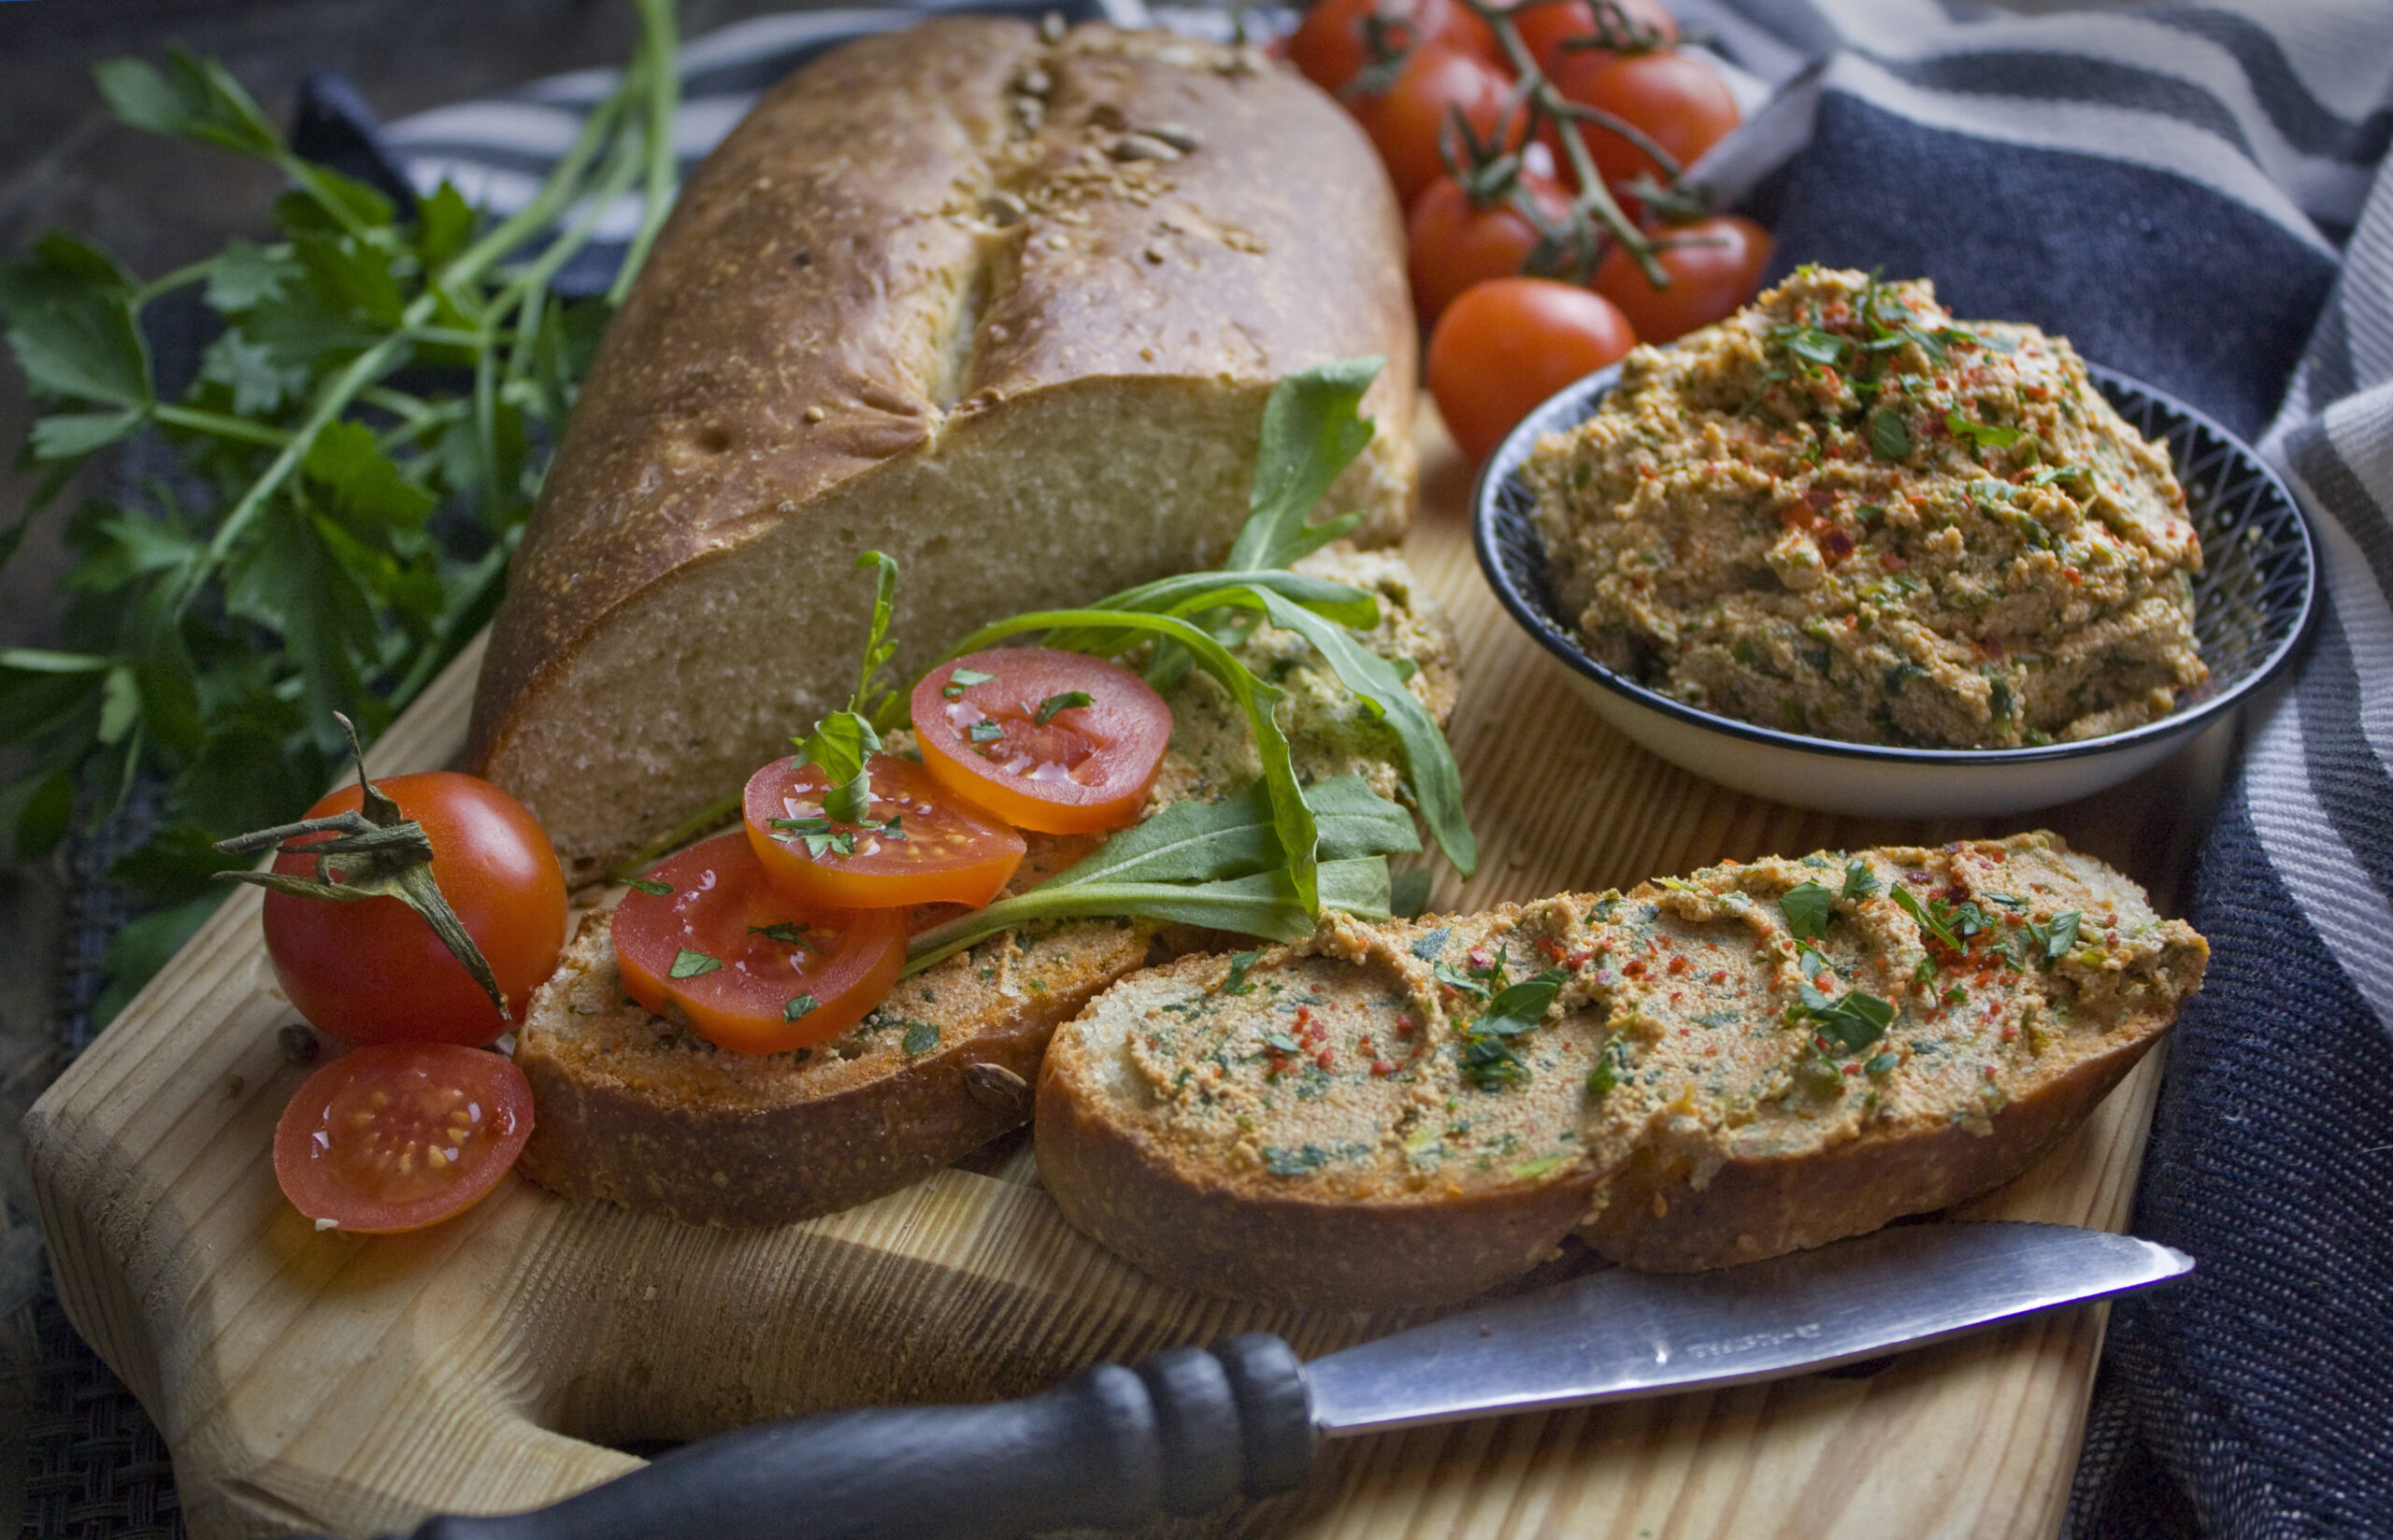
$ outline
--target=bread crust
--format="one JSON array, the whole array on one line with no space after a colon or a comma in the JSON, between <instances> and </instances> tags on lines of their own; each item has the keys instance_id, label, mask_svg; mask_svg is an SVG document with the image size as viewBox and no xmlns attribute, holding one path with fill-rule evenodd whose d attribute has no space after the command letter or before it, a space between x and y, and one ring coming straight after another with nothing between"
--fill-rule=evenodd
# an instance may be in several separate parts
<instances>
[{"instance_id":1,"label":"bread crust","mask_svg":"<svg viewBox=\"0 0 2393 1540\"><path fill-rule=\"evenodd\" d=\"M1248 51L1091 25L1053 45L1012 19L953 18L851 44L803 68L767 95L694 176L640 279L608 332L514 563L474 705L467 761L540 812L577 877L634 848L695 806L560 813L553 777L638 781L644 770L620 724L577 732L608 681L575 675L593 640L625 625L686 653L716 625L701 575L723 562L767 561L783 569L753 584L785 608L772 665L781 697L730 723L667 724L684 756L752 763L852 670L854 639L822 624L824 570L842 571L886 478L951 461L1037 489L1037 456L1017 442L1043 412L1119 410L1168 432L1230 436L1225 451L1250 464L1264 396L1284 374L1336 358L1380 353L1388 363L1366 405L1383 430L1333 496L1371 511L1367 538L1399 535L1411 495L1415 334L1403 280L1401 213L1368 145L1333 101ZM953 605L934 636L902 624L900 667L925 665L939 640L1006 612L1096 597L1111 579L1143 580L1219 556L1242 518L1242 490L1154 522L1133 509L1087 563L1044 566ZM1009 530L957 528L909 553L916 563L1005 559ZM1168 160L1115 159L1124 139L1148 126L1196 147ZM680 678L680 693L703 699L708 679Z\"/></svg>"},{"instance_id":2,"label":"bread crust","mask_svg":"<svg viewBox=\"0 0 2393 1540\"><path fill-rule=\"evenodd\" d=\"M1025 948L1005 935L906 980L884 1010L902 1013L803 1053L750 1058L720 1051L651 1015L621 994L607 913L587 916L556 975L534 996L514 1058L532 1084L537 1120L519 1167L530 1179L569 1199L599 1199L684 1222L738 1227L784 1223L843 1210L921 1179L1028 1119L1041 1054L1053 1029L1107 984L1135 969L1148 953L1150 927L1096 920L1054 928ZM907 1034L923 1023L939 1029L935 1044L908 1053Z\"/></svg>"}]
</instances>

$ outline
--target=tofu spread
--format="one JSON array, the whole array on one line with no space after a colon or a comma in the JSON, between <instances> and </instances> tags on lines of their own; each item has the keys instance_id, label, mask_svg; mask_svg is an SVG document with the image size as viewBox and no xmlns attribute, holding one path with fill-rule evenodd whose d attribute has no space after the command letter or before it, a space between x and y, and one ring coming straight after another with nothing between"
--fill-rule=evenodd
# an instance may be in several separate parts
<instances>
[{"instance_id":1,"label":"tofu spread","mask_svg":"<svg viewBox=\"0 0 2393 1540\"><path fill-rule=\"evenodd\" d=\"M2138 435L2099 394L2070 344L2026 324L1955 321L1926 281L1884 282L1856 272L1804 268L1736 316L1664 349L1638 348L1597 415L1574 430L1542 438L1525 467L1557 597L1590 656L1613 671L1701 709L1790 732L1860 743L2001 749L2098 736L2163 717L2208 676L2194 638L2191 580L2203 557L2165 449Z\"/></svg>"}]
</instances>

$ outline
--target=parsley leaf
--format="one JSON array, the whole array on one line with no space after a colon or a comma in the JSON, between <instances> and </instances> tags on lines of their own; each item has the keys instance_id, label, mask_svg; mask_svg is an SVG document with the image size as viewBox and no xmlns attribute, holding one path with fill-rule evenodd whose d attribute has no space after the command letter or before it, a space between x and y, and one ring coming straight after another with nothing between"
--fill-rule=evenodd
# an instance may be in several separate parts
<instances>
[{"instance_id":1,"label":"parsley leaf","mask_svg":"<svg viewBox=\"0 0 2393 1540\"><path fill-rule=\"evenodd\" d=\"M1261 954L1259 950L1247 950L1233 955L1229 971L1223 987L1223 992L1233 995L1244 995L1254 992L1254 987L1245 977Z\"/></svg>"},{"instance_id":2,"label":"parsley leaf","mask_svg":"<svg viewBox=\"0 0 2393 1540\"><path fill-rule=\"evenodd\" d=\"M1962 417L1957 410L1948 410L1944 416L1945 425L1956 437L1968 439L1973 447L1984 449L2000 449L2009 447L2028 435L2026 429L1983 423Z\"/></svg>"},{"instance_id":3,"label":"parsley leaf","mask_svg":"<svg viewBox=\"0 0 2393 1540\"><path fill-rule=\"evenodd\" d=\"M1866 863L1856 860L1848 862L1841 896L1849 901L1863 899L1875 895L1882 890L1879 880Z\"/></svg>"},{"instance_id":4,"label":"parsley leaf","mask_svg":"<svg viewBox=\"0 0 2393 1540\"><path fill-rule=\"evenodd\" d=\"M678 891L672 886L662 881L648 879L633 879L626 884L631 890L652 896L666 896Z\"/></svg>"},{"instance_id":5,"label":"parsley leaf","mask_svg":"<svg viewBox=\"0 0 2393 1540\"><path fill-rule=\"evenodd\" d=\"M1818 938L1825 934L1833 911L1835 896L1827 888L1816 881L1807 880L1780 896L1778 904L1792 934L1802 939Z\"/></svg>"},{"instance_id":6,"label":"parsley leaf","mask_svg":"<svg viewBox=\"0 0 2393 1540\"><path fill-rule=\"evenodd\" d=\"M1878 1043L1895 1017L1895 1007L1887 1001L1856 989L1832 999L1808 983L1801 987L1801 1003L1796 1013L1817 1026L1822 1035L1842 1046L1848 1052L1860 1053Z\"/></svg>"},{"instance_id":7,"label":"parsley leaf","mask_svg":"<svg viewBox=\"0 0 2393 1540\"><path fill-rule=\"evenodd\" d=\"M1954 932L1942 901L1932 898L1925 907L1903 884L1898 883L1892 889L1892 898L1914 921L1922 933L1934 938L1956 952L1966 950L1960 938Z\"/></svg>"},{"instance_id":8,"label":"parsley leaf","mask_svg":"<svg viewBox=\"0 0 2393 1540\"><path fill-rule=\"evenodd\" d=\"M674 979L683 979L703 976L720 970L724 964L720 960L704 953L684 948L677 950L677 954L668 970L668 977Z\"/></svg>"},{"instance_id":9,"label":"parsley leaf","mask_svg":"<svg viewBox=\"0 0 2393 1540\"><path fill-rule=\"evenodd\" d=\"M1907 421L1899 411L1890 406L1880 406L1871 412L1867 421L1867 434L1874 457L1885 460L1905 459L1912 451L1913 436Z\"/></svg>"},{"instance_id":10,"label":"parsley leaf","mask_svg":"<svg viewBox=\"0 0 2393 1540\"><path fill-rule=\"evenodd\" d=\"M810 993L802 993L787 1001L784 1009L784 1021L797 1021L819 1008L819 1001Z\"/></svg>"},{"instance_id":11,"label":"parsley leaf","mask_svg":"<svg viewBox=\"0 0 2393 1540\"><path fill-rule=\"evenodd\" d=\"M836 822L855 825L870 822L870 785L867 758L883 747L871 717L895 692L878 680L897 645L888 636L897 569L895 560L878 551L867 551L856 558L856 568L876 570L875 600L857 687L847 708L819 720L811 735L796 740L799 763L819 766L832 784L822 801L826 815ZM853 839L840 853L853 854Z\"/></svg>"},{"instance_id":12,"label":"parsley leaf","mask_svg":"<svg viewBox=\"0 0 2393 1540\"><path fill-rule=\"evenodd\" d=\"M1042 725L1049 723L1061 710L1089 706L1093 698L1084 691L1072 691L1053 695L1043 700L1035 712L1034 720Z\"/></svg>"},{"instance_id":13,"label":"parsley leaf","mask_svg":"<svg viewBox=\"0 0 2393 1540\"><path fill-rule=\"evenodd\" d=\"M946 683L941 690L942 696L951 700L961 699L968 687L989 682L994 678L993 675L959 665L952 670Z\"/></svg>"}]
</instances>

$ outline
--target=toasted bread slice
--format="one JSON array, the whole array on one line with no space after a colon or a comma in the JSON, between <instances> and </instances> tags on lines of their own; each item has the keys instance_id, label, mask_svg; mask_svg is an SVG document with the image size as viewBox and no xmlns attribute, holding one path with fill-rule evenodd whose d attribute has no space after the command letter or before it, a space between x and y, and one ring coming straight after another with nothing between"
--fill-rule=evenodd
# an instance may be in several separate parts
<instances>
[{"instance_id":1,"label":"toasted bread slice","mask_svg":"<svg viewBox=\"0 0 2393 1540\"><path fill-rule=\"evenodd\" d=\"M781 1223L841 1210L923 1178L1027 1118L1042 1050L1054 1027L1146 959L1154 926L1124 920L1074 921L1037 934L1007 933L901 982L890 1000L846 1034L812 1048L756 1057L724 1050L638 1005L622 990L606 912L586 917L558 971L534 998L514 1057L533 1085L537 1122L519 1168L536 1182L568 1198L598 1198L687 1222L736 1226Z\"/></svg>"},{"instance_id":2,"label":"toasted bread slice","mask_svg":"<svg viewBox=\"0 0 2393 1540\"><path fill-rule=\"evenodd\" d=\"M2157 919L2135 885L2047 834L1934 849L1896 848L1721 866L1624 894L1567 895L1467 918L1375 925L1334 919L1311 941L1233 962L1193 958L1113 986L1055 1036L1039 1087L1038 1155L1044 1181L1072 1222L1160 1279L1200 1290L1309 1306L1426 1305L1462 1298L1527 1268L1576 1228L1604 1255L1641 1268L1693 1271L1817 1245L1964 1199L2010 1178L2082 1118L2162 1034L2201 977L2208 948L2186 925ZM1489 999L1540 974L1555 986L1551 1005L1505 1033Z\"/></svg>"}]
</instances>

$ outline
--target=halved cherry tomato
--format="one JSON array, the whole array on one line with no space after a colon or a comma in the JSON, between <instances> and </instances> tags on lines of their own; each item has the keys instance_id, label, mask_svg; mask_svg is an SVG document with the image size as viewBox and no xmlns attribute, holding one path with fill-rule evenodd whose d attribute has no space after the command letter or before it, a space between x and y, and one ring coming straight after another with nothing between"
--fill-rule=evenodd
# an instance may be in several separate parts
<instances>
[{"instance_id":1,"label":"halved cherry tomato","mask_svg":"<svg viewBox=\"0 0 2393 1540\"><path fill-rule=\"evenodd\" d=\"M1482 461L1531 409L1568 384L1625 356L1638 342L1627 321L1609 300L1574 285L1533 277L1492 279L1471 287L1449 306L1431 335L1425 369L1436 404L1456 443L1473 462Z\"/></svg>"},{"instance_id":2,"label":"halved cherry tomato","mask_svg":"<svg viewBox=\"0 0 2393 1540\"><path fill-rule=\"evenodd\" d=\"M1621 308L1642 341L1658 345L1732 315L1754 296L1772 250L1772 238L1761 225L1741 216L1720 215L1654 232L1669 242L1656 256L1671 285L1666 290L1655 290L1628 253L1616 246L1598 266L1592 287Z\"/></svg>"},{"instance_id":3,"label":"halved cherry tomato","mask_svg":"<svg viewBox=\"0 0 2393 1540\"><path fill-rule=\"evenodd\" d=\"M821 799L831 784L822 768L789 758L768 764L751 777L744 798L747 834L767 877L780 891L805 904L834 908L900 907L933 902L983 906L1001 891L1022 860L1026 847L1019 832L962 801L920 764L890 754L868 756L871 827L831 824L824 816Z\"/></svg>"},{"instance_id":4,"label":"halved cherry tomato","mask_svg":"<svg viewBox=\"0 0 2393 1540\"><path fill-rule=\"evenodd\" d=\"M1384 48L1402 53L1434 41L1447 42L1496 62L1498 56L1491 31L1457 0L1323 0L1306 10L1297 29L1287 38L1287 56L1312 83L1333 93L1340 93L1373 59L1366 27L1376 21Z\"/></svg>"},{"instance_id":5,"label":"halved cherry tomato","mask_svg":"<svg viewBox=\"0 0 2393 1540\"><path fill-rule=\"evenodd\" d=\"M1477 205L1450 175L1434 181L1414 205L1409 223L1409 265L1417 320L1424 327L1432 325L1447 305L1465 289L1486 278L1518 275L1540 240L1539 232L1516 206L1512 195L1491 205ZM1524 171L1518 185L1553 224L1561 224L1569 217L1569 197L1552 178Z\"/></svg>"},{"instance_id":6,"label":"halved cherry tomato","mask_svg":"<svg viewBox=\"0 0 2393 1540\"><path fill-rule=\"evenodd\" d=\"M485 1045L508 1029L491 1001L422 917L393 897L337 902L268 892L264 903L264 934L279 983L295 1009L324 1033L353 1047L405 1039ZM504 791L475 777L440 770L376 779L375 785L424 829L434 851L430 869L443 894L489 963L517 1021L533 989L552 973L565 939L566 885L552 845L532 814ZM360 808L362 792L353 785L328 794L308 810L310 819ZM312 878L316 863L302 853L279 855L276 871Z\"/></svg>"},{"instance_id":7,"label":"halved cherry tomato","mask_svg":"<svg viewBox=\"0 0 2393 1540\"><path fill-rule=\"evenodd\" d=\"M495 1053L455 1044L407 1042L362 1047L322 1067L303 1083L278 1122L273 1153L278 1180L292 1204L320 1227L380 1234L419 1229L461 1212L490 1192L520 1153L533 1129L534 1106L529 1082L512 1062Z\"/></svg>"},{"instance_id":8,"label":"halved cherry tomato","mask_svg":"<svg viewBox=\"0 0 2393 1540\"><path fill-rule=\"evenodd\" d=\"M904 964L907 932L904 909L827 909L800 905L771 886L744 831L717 836L666 859L621 901L612 919L612 936L624 990L641 1005L732 1051L753 1054L781 1052L824 1041L854 1024L887 996Z\"/></svg>"},{"instance_id":9,"label":"halved cherry tomato","mask_svg":"<svg viewBox=\"0 0 2393 1540\"><path fill-rule=\"evenodd\" d=\"M1040 648L1001 648L976 652L933 669L915 686L911 698L913 724L927 769L956 794L1025 829L1060 834L1118 828L1137 819L1169 741L1173 722L1168 705L1139 675L1125 666L1082 654Z\"/></svg>"},{"instance_id":10,"label":"halved cherry tomato","mask_svg":"<svg viewBox=\"0 0 2393 1540\"><path fill-rule=\"evenodd\" d=\"M1627 55L1564 50L1553 81L1565 97L1612 115L1639 128L1686 168L1734 128L1741 119L1734 96L1718 71L1696 57L1671 49ZM1608 182L1629 182L1642 173L1660 182L1669 179L1654 158L1620 134L1597 125L1576 124L1597 167Z\"/></svg>"},{"instance_id":11,"label":"halved cherry tomato","mask_svg":"<svg viewBox=\"0 0 2393 1540\"><path fill-rule=\"evenodd\" d=\"M1354 98L1351 108L1379 151L1402 204L1407 207L1447 169L1440 146L1453 131L1449 120L1458 112L1483 145L1501 139L1507 148L1517 149L1526 137L1526 113L1511 111L1512 79L1501 68L1475 53L1442 42L1417 48L1385 93ZM1458 155L1464 150L1458 139L1453 147Z\"/></svg>"},{"instance_id":12,"label":"halved cherry tomato","mask_svg":"<svg viewBox=\"0 0 2393 1540\"><path fill-rule=\"evenodd\" d=\"M1562 57L1597 50L1582 48L1563 49L1567 40L1594 37L1598 32L1596 11L1587 0L1524 0L1513 7L1515 24L1540 67L1551 77ZM1625 20L1633 26L1652 29L1664 43L1674 42L1680 36L1675 21L1657 0L1610 0L1615 21Z\"/></svg>"}]
</instances>

